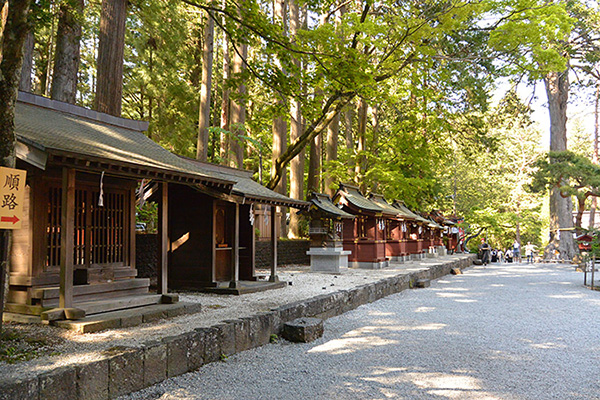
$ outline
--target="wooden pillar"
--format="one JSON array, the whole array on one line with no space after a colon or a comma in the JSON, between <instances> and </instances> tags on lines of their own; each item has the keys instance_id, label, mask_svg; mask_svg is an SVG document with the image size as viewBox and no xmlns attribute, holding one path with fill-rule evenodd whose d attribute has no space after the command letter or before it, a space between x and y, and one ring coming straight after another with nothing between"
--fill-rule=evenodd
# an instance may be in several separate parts
<instances>
[{"instance_id":1,"label":"wooden pillar","mask_svg":"<svg viewBox=\"0 0 600 400\"><path fill-rule=\"evenodd\" d=\"M75 202L75 170L71 168L63 168L62 179L61 219L60 279L59 296L59 308L73 308L73 272L74 268L73 264L74 244Z\"/></svg>"},{"instance_id":2,"label":"wooden pillar","mask_svg":"<svg viewBox=\"0 0 600 400\"><path fill-rule=\"evenodd\" d=\"M168 291L168 254L169 250L168 227L168 183L162 181L160 188L160 200L158 212L158 238L159 242L158 251L159 255L158 260L158 294L166 294Z\"/></svg>"},{"instance_id":3,"label":"wooden pillar","mask_svg":"<svg viewBox=\"0 0 600 400\"><path fill-rule=\"evenodd\" d=\"M230 288L237 288L239 281L239 253L240 221L239 204L235 202L235 221L234 236L233 249L232 272L231 277Z\"/></svg>"},{"instance_id":4,"label":"wooden pillar","mask_svg":"<svg viewBox=\"0 0 600 400\"><path fill-rule=\"evenodd\" d=\"M269 279L270 282L278 282L279 280L277 273L277 247L278 237L277 233L276 212L276 206L271 204L271 217L270 221L271 225L271 249L272 253L271 268L271 275Z\"/></svg>"}]
</instances>

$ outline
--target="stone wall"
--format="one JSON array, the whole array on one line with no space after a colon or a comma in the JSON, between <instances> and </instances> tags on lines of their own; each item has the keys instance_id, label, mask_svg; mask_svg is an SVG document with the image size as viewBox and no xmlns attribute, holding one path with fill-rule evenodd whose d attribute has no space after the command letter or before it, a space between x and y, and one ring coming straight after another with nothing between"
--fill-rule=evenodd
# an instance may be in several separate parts
<instances>
[{"instance_id":1,"label":"stone wall","mask_svg":"<svg viewBox=\"0 0 600 400\"><path fill-rule=\"evenodd\" d=\"M289 265L291 264L310 265L310 257L305 253L309 250L310 242L308 239L299 239L295 240L278 240L278 265ZM269 268L272 258L271 245L270 241L256 241L255 254L255 268Z\"/></svg>"}]
</instances>

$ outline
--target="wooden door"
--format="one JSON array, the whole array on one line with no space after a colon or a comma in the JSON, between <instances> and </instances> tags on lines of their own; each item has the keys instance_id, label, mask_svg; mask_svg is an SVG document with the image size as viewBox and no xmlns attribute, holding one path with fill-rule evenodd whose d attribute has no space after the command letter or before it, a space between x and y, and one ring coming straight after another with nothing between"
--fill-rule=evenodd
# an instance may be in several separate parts
<instances>
[{"instance_id":1,"label":"wooden door","mask_svg":"<svg viewBox=\"0 0 600 400\"><path fill-rule=\"evenodd\" d=\"M230 218L231 219L230 210L227 203L223 202L216 202L214 213L215 235L215 280L218 282L227 281L231 281L232 263L233 258L232 256L233 244L231 234Z\"/></svg>"}]
</instances>

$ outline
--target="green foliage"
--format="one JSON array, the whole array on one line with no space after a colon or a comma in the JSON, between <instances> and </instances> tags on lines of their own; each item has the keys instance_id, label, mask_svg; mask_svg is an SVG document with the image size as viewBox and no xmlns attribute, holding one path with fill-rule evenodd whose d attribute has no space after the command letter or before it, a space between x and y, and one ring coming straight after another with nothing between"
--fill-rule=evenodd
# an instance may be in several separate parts
<instances>
[{"instance_id":1,"label":"green foliage","mask_svg":"<svg viewBox=\"0 0 600 400\"><path fill-rule=\"evenodd\" d=\"M142 206L136 205L136 222L146 224L146 233L156 233L158 226L158 204L154 202L145 202Z\"/></svg>"}]
</instances>

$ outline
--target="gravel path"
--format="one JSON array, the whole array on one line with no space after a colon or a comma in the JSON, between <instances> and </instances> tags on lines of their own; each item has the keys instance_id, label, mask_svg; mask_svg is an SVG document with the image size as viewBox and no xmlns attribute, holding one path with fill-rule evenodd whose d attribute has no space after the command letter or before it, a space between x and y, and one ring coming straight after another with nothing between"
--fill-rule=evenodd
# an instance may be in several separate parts
<instances>
[{"instance_id":1,"label":"gravel path","mask_svg":"<svg viewBox=\"0 0 600 400\"><path fill-rule=\"evenodd\" d=\"M582 287L582 274L575 272L572 266L543 264L497 264L486 267L474 267L457 276L448 276L433 282L430 288L402 292L326 321L324 337L310 344L277 343L234 355L224 362L209 364L197 372L186 374L130 395L122 399L387 399L600 399L600 293Z\"/></svg>"},{"instance_id":2,"label":"gravel path","mask_svg":"<svg viewBox=\"0 0 600 400\"><path fill-rule=\"evenodd\" d=\"M0 361L0 378L22 378L60 367L103 358L102 352L113 347L138 347L146 342L191 331L196 328L211 326L223 321L251 315L297 301L304 300L317 296L374 282L387 277L408 273L425 268L429 265L452 261L466 256L457 255L393 265L389 268L377 270L348 269L339 274L315 273L310 272L310 267L297 265L278 268L278 276L291 284L285 288L236 296L219 295L187 292L180 294L180 301L200 303L204 306L201 312L153 322L130 328L113 329L83 335L52 326L7 323L7 326L31 335L52 337L54 344L44 351L48 355L13 365ZM266 274L269 271L257 271Z\"/></svg>"}]
</instances>

